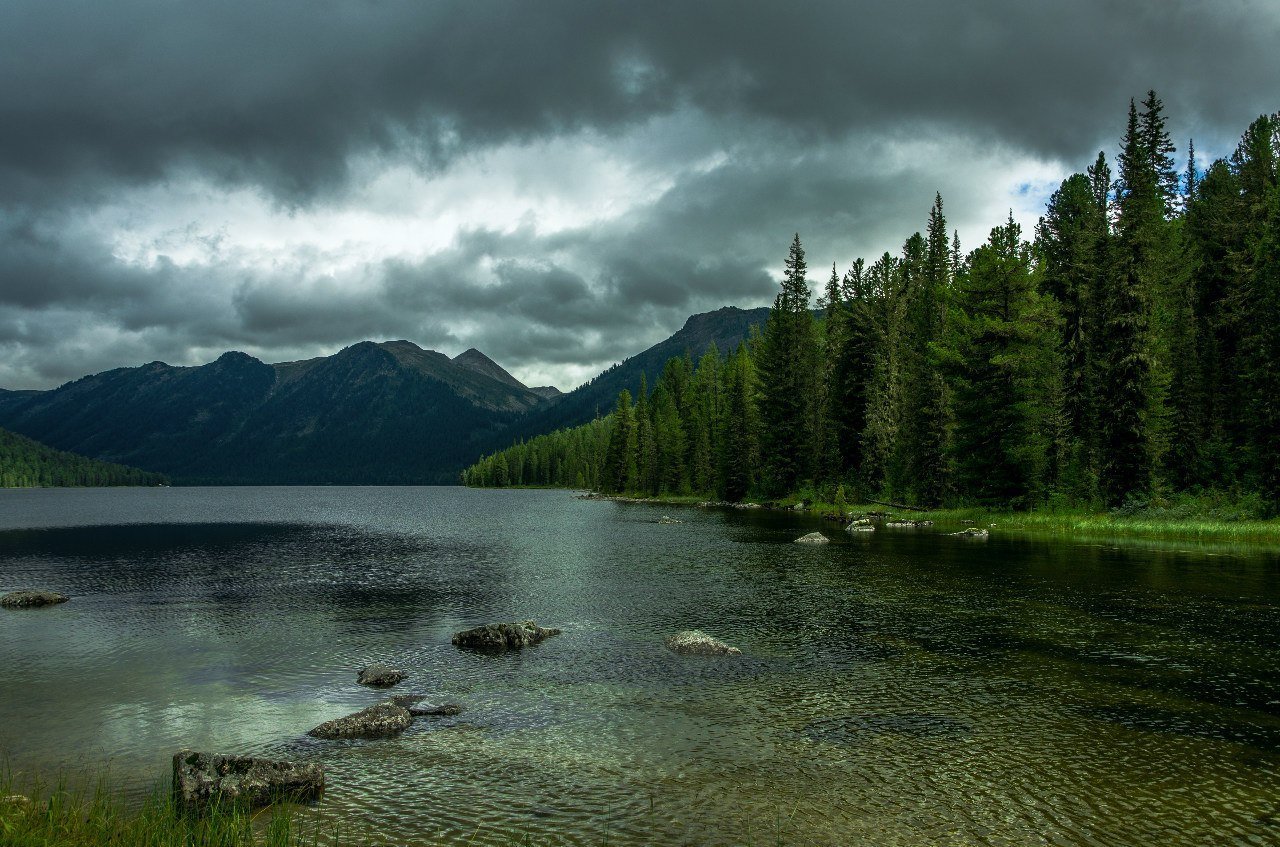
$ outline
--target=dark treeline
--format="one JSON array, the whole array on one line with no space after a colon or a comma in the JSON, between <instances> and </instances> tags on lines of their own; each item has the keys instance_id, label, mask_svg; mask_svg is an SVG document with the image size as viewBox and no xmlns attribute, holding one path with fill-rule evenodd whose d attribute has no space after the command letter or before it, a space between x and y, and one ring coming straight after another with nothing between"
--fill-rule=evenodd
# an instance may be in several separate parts
<instances>
[{"instance_id":1,"label":"dark treeline","mask_svg":"<svg viewBox=\"0 0 1280 847\"><path fill-rule=\"evenodd\" d=\"M1280 497L1280 116L1258 117L1232 154L1199 171L1190 147L1185 168L1177 168L1161 102L1154 92L1132 104L1114 168L1102 152L1084 172L1071 175L1052 196L1031 240L1010 217L966 256L947 226L941 197L936 197L925 231L907 238L901 252L831 270L814 317L803 248L798 234L792 244L780 290L764 329L726 359L712 350L695 365L688 356L671 360L651 391L620 395L613 415L582 428L557 432L488 457L463 474L468 485L573 484L613 492L708 495L731 500L802 493L831 499L839 486L850 499L876 497L920 505L965 504L1026 508L1042 504L1124 506L1189 492L1256 500L1274 514Z\"/></svg>"},{"instance_id":2,"label":"dark treeline","mask_svg":"<svg viewBox=\"0 0 1280 847\"><path fill-rule=\"evenodd\" d=\"M166 478L162 475L57 450L6 430L0 429L0 487L76 487L99 486L137 486L156 485L166 482Z\"/></svg>"}]
</instances>

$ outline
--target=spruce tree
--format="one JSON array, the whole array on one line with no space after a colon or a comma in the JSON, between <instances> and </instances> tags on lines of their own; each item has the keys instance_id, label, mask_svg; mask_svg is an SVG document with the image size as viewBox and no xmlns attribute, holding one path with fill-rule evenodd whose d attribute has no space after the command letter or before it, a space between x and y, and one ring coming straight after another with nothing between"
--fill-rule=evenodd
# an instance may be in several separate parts
<instances>
[{"instance_id":1,"label":"spruce tree","mask_svg":"<svg viewBox=\"0 0 1280 847\"><path fill-rule=\"evenodd\" d=\"M1058 334L1053 304L1036 289L1031 247L1021 239L1021 227L1010 216L1005 225L993 229L988 242L974 251L957 280L947 318L947 335L941 347L944 365L954 389L955 441L953 447L957 486L969 500L985 505L1029 508L1042 497L1050 440Z\"/></svg>"},{"instance_id":2,"label":"spruce tree","mask_svg":"<svg viewBox=\"0 0 1280 847\"><path fill-rule=\"evenodd\" d=\"M635 490L638 482L638 472L636 458L636 425L630 391L624 390L619 394L612 418L612 428L604 470L603 489L609 493L620 493Z\"/></svg>"},{"instance_id":3,"label":"spruce tree","mask_svg":"<svg viewBox=\"0 0 1280 847\"><path fill-rule=\"evenodd\" d=\"M798 234L794 237L785 266L784 276L754 356L759 376L763 484L768 494L779 495L794 491L804 481L812 479L816 452L814 422L818 391L817 347L813 317L809 309L810 299L803 248Z\"/></svg>"},{"instance_id":4,"label":"spruce tree","mask_svg":"<svg viewBox=\"0 0 1280 847\"><path fill-rule=\"evenodd\" d=\"M947 487L946 447L947 418L945 385L937 365L934 348L940 337L944 313L943 300L951 280L950 246L941 198L938 194L931 210L926 239L916 234L904 248L903 268L905 272L908 343L904 351L902 429L901 450L903 478L900 483L919 505L933 506L942 503Z\"/></svg>"},{"instance_id":5,"label":"spruce tree","mask_svg":"<svg viewBox=\"0 0 1280 847\"><path fill-rule=\"evenodd\" d=\"M1119 159L1120 173L1116 194L1117 218L1112 278L1106 294L1104 310L1106 318L1101 341L1100 378L1110 397L1100 410L1099 484L1104 500L1112 506L1149 491L1151 480L1151 440L1148 428L1151 387L1151 358L1147 346L1154 252L1157 244L1156 227L1163 223L1164 203L1143 136L1135 104L1131 100L1127 127Z\"/></svg>"}]
</instances>

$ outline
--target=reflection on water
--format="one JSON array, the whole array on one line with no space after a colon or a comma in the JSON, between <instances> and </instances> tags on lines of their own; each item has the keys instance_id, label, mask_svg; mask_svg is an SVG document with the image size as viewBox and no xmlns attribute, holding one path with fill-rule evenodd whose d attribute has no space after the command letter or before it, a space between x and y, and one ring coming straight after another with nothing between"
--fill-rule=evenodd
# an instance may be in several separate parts
<instances>
[{"instance_id":1,"label":"reflection on water","mask_svg":"<svg viewBox=\"0 0 1280 847\"><path fill-rule=\"evenodd\" d=\"M182 746L323 760L332 786L311 814L357 823L380 842L504 845L527 835L541 844L714 844L774 841L827 844L1143 844L1270 843L1280 836L1280 625L1277 560L1263 553L1008 540L977 543L916 531L847 535L823 525L836 543L815 548L790 543L818 525L791 515L725 510L683 510L683 524L656 524L657 507L577 501L563 492L483 492L454 489L255 488L0 492L0 590L34 585L68 592L73 601L51 609L0 613L0 744L19 771L102 765L139 792L165 778L170 753ZM396 690L465 704L462 715L421 720L396 740L323 742L304 736L310 727L379 699L354 682L355 668L390 660L411 674ZM448 636L467 625L529 616L565 633L523 653L487 656L457 651ZM679 657L662 648L663 636L689 627L704 629L744 650L741 659Z\"/></svg>"}]
</instances>

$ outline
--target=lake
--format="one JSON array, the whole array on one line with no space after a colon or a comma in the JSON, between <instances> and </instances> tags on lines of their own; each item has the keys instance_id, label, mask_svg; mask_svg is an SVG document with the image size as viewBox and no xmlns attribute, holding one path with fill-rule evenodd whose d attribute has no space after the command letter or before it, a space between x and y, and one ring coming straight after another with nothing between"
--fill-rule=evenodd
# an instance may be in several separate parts
<instances>
[{"instance_id":1,"label":"lake","mask_svg":"<svg viewBox=\"0 0 1280 847\"><path fill-rule=\"evenodd\" d=\"M0 746L14 772L109 771L137 797L168 778L171 754L182 747L323 761L330 787L309 814L343 822L383 844L532 844L1129 845L1274 844L1280 836L1280 558L1260 551L992 538L985 542L914 529L847 535L836 525L793 514L579 500L563 491L484 491L455 488L287 488L0 490L0 592L36 586L70 593L72 602L44 610L0 610ZM383 698L354 682L357 669L377 660L403 668L411 676L392 690L464 705L459 716L420 719L398 739L318 742L306 730ZM478 624L529 618L565 632L523 652L485 657L452 647L451 633ZM679 657L664 648L666 635L697 627L743 649L743 657ZM824 547L791 543L816 528L834 540Z\"/></svg>"}]
</instances>

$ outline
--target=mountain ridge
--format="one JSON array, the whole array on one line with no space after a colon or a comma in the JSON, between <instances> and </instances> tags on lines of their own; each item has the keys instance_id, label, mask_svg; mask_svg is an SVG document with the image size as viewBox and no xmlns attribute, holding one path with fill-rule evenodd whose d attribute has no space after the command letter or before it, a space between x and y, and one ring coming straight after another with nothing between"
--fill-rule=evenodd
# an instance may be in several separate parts
<instances>
[{"instance_id":1,"label":"mountain ridge","mask_svg":"<svg viewBox=\"0 0 1280 847\"><path fill-rule=\"evenodd\" d=\"M609 411L622 386L635 391L643 373L652 383L669 357L687 352L699 357L712 343L726 353L767 317L768 309L725 308L689 317L677 333L628 358L566 394L551 386L529 388L475 347L453 358L405 340L356 342L329 356L269 364L241 351L227 351L212 362L196 366L172 366L160 361L88 375L47 391L0 391L0 426L58 449L165 474L176 482L191 484L435 484L456 482L459 472L482 455L524 437L583 422Z\"/></svg>"}]
</instances>

